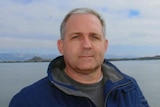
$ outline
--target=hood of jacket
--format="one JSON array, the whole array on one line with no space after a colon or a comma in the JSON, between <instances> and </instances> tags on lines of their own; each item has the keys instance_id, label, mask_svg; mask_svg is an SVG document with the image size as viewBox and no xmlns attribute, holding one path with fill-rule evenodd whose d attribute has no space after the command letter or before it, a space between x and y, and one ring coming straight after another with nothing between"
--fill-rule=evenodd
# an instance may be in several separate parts
<instances>
[{"instance_id":1,"label":"hood of jacket","mask_svg":"<svg viewBox=\"0 0 160 107\"><path fill-rule=\"evenodd\" d=\"M48 77L51 83L52 83L58 88L64 92L70 95L81 96L83 96L84 98L85 95L74 87L65 77L64 79L64 72L65 64L63 56L60 56L56 58L49 64L48 71L47 70L48 74ZM127 81L125 75L121 72L112 64L107 60L105 58L104 61L102 65L102 67L103 77L105 81L109 81L113 86L117 84L122 82Z\"/></svg>"}]
</instances>

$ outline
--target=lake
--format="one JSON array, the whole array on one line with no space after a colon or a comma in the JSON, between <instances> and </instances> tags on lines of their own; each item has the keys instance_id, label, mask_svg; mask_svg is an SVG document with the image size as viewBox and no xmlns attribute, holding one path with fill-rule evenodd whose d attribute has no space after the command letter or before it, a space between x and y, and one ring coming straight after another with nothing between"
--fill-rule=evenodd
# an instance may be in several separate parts
<instances>
[{"instance_id":1,"label":"lake","mask_svg":"<svg viewBox=\"0 0 160 107\"><path fill-rule=\"evenodd\" d=\"M44 77L47 75L47 69L49 62L38 62L34 63L0 63L0 107L8 107L8 105L12 97L24 87L31 84ZM112 63L116 65L120 70L136 79L144 95L148 101L151 107L159 107L160 103L159 101L160 97L160 91L159 93L160 85L159 83L160 79L160 60L140 60L138 61L112 61Z\"/></svg>"}]
</instances>

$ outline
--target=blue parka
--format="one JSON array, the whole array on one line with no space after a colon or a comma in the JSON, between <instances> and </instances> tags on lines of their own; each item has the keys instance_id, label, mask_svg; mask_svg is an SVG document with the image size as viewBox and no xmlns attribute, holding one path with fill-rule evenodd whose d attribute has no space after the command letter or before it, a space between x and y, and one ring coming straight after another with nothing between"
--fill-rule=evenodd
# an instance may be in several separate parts
<instances>
[{"instance_id":1,"label":"blue parka","mask_svg":"<svg viewBox=\"0 0 160 107\"><path fill-rule=\"evenodd\" d=\"M63 77L63 72L62 72L65 66L63 56L62 56L55 58L50 64L48 68L48 76L29 86L23 89L13 97L9 105L9 107L96 107L94 103L84 94L78 90ZM103 64L102 65L102 69L104 77L105 78L107 78L105 83L104 92L104 107L149 107L149 106L142 93L139 87L134 79L124 74L118 70L115 66L105 59Z\"/></svg>"}]
</instances>

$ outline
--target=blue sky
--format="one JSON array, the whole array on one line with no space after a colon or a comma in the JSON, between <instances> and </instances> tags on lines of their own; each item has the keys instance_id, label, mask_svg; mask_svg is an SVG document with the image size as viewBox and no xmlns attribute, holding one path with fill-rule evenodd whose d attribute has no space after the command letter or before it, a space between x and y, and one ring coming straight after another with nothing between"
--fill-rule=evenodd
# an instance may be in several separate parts
<instances>
[{"instance_id":1,"label":"blue sky","mask_svg":"<svg viewBox=\"0 0 160 107\"><path fill-rule=\"evenodd\" d=\"M160 55L160 9L160 0L148 0L150 1L142 0L82 0L1 0L0 3L0 53L21 53L21 52L25 53L48 54L59 54L56 44L57 40L60 34L59 31L60 24L62 20L67 13L69 11L75 8L80 7L88 7L94 9L100 13L106 21L107 29L107 37L109 40L109 46L108 50L106 54L114 55L119 56L149 56Z\"/></svg>"}]
</instances>

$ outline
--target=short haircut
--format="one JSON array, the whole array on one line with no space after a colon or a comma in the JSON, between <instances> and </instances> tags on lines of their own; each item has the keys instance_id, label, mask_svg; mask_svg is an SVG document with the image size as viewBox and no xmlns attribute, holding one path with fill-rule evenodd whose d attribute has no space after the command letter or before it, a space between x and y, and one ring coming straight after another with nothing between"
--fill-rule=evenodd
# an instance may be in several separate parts
<instances>
[{"instance_id":1,"label":"short haircut","mask_svg":"<svg viewBox=\"0 0 160 107\"><path fill-rule=\"evenodd\" d=\"M60 31L61 39L64 39L64 35L65 27L66 23L70 17L74 14L91 14L97 17L101 23L102 27L102 29L104 37L105 37L106 33L106 27L105 22L99 13L91 9L87 8L77 8L73 10L68 13L63 20L60 27Z\"/></svg>"}]
</instances>

